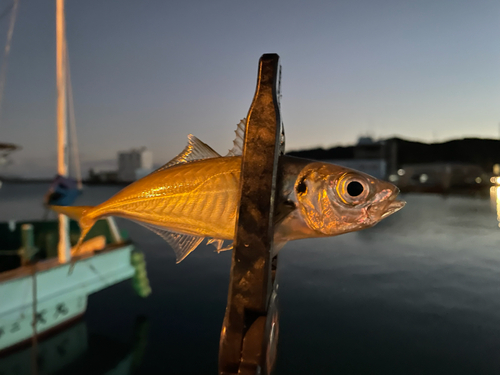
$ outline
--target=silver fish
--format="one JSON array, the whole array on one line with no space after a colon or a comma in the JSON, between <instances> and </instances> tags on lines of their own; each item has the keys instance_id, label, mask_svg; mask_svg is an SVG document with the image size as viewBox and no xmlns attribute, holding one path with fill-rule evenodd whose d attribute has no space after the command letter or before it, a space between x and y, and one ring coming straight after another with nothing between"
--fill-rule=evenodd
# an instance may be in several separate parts
<instances>
[{"instance_id":1,"label":"silver fish","mask_svg":"<svg viewBox=\"0 0 500 375\"><path fill-rule=\"evenodd\" d=\"M216 247L217 251L230 250L232 246L223 247L224 241L234 239L239 196L242 139L244 135L244 119L238 125L237 135L233 148L226 157L222 157L207 145L192 135L188 136L188 146L174 159L156 171L124 188L110 199L94 207L86 206L74 207L52 206L54 210L79 221L82 233L77 246L81 244L90 229L98 219L108 216L116 216L133 220L151 230L166 240L175 251L179 263L206 238ZM285 156L279 158L278 202L275 226L275 253L288 241L306 238L333 236L370 227L402 208L406 202L396 199L399 192L398 188L392 184L351 169L332 164Z\"/></svg>"}]
</instances>

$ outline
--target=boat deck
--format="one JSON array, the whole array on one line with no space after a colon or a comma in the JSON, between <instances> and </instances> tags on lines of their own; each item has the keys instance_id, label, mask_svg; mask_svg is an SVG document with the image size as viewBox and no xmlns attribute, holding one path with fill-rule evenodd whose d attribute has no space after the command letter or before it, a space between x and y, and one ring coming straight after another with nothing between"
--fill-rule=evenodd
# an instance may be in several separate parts
<instances>
[{"instance_id":1,"label":"boat deck","mask_svg":"<svg viewBox=\"0 0 500 375\"><path fill-rule=\"evenodd\" d=\"M49 258L26 266L22 266L12 270L6 271L0 273L0 283L10 280L30 276L35 272L37 273L60 267L67 267L67 263L60 263L58 258ZM102 255L132 244L131 241L126 241L122 243L116 243L107 245L103 250L96 251L94 254L86 254L78 256L72 258L72 262L78 262L85 259Z\"/></svg>"}]
</instances>

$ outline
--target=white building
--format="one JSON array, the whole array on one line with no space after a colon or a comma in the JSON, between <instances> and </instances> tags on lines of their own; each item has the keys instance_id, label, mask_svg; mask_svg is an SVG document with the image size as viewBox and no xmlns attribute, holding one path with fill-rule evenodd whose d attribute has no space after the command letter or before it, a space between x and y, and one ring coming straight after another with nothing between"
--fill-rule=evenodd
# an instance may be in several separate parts
<instances>
[{"instance_id":1,"label":"white building","mask_svg":"<svg viewBox=\"0 0 500 375\"><path fill-rule=\"evenodd\" d=\"M143 147L138 149L133 149L129 151L122 151L118 153L118 181L134 181L152 172L153 168L153 159L152 152Z\"/></svg>"},{"instance_id":2,"label":"white building","mask_svg":"<svg viewBox=\"0 0 500 375\"><path fill-rule=\"evenodd\" d=\"M342 160L324 160L326 162L342 166L363 172L379 179L386 179L387 162L383 159L344 159Z\"/></svg>"}]
</instances>

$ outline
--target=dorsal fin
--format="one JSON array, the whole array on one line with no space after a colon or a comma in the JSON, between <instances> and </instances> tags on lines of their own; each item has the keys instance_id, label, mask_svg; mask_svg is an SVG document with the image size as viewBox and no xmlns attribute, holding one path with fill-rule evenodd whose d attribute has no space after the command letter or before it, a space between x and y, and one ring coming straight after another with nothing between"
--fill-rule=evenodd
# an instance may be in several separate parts
<instances>
[{"instance_id":1,"label":"dorsal fin","mask_svg":"<svg viewBox=\"0 0 500 375\"><path fill-rule=\"evenodd\" d=\"M233 142L233 147L228 153L226 156L242 156L244 137L245 139L246 119L247 118L243 118L237 125L237 129L235 130L236 136L236 137Z\"/></svg>"},{"instance_id":2,"label":"dorsal fin","mask_svg":"<svg viewBox=\"0 0 500 375\"><path fill-rule=\"evenodd\" d=\"M137 223L152 231L164 239L173 249L176 255L176 263L180 263L184 259L193 251L199 246L202 241L203 241L204 237L195 236L177 233L162 228L151 224L135 221Z\"/></svg>"},{"instance_id":3,"label":"dorsal fin","mask_svg":"<svg viewBox=\"0 0 500 375\"><path fill-rule=\"evenodd\" d=\"M171 167L178 164L187 163L192 161L205 159L212 158L221 157L221 155L219 154L206 144L190 133L188 136L188 143L184 150L174 158L164 165L156 170L154 173Z\"/></svg>"}]
</instances>

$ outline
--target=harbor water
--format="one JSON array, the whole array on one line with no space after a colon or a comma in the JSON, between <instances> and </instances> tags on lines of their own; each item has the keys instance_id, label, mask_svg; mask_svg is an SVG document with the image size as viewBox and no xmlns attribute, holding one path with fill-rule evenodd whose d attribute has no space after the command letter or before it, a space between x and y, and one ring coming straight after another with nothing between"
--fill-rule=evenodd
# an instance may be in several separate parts
<instances>
[{"instance_id":1,"label":"harbor water","mask_svg":"<svg viewBox=\"0 0 500 375\"><path fill-rule=\"evenodd\" d=\"M406 195L407 207L370 229L337 237L289 242L280 253L278 267L280 324L276 374L500 374L500 203L496 188L492 188L490 196ZM87 311L80 325L87 331L88 350L93 349L93 374L124 373L110 367L109 358L117 348L133 346L134 327L139 318L148 328L143 331L142 355L134 357L134 374L216 374L219 338L226 304L231 256L230 252L216 254L211 246L202 246L179 264L175 264L175 254L162 239L141 226L126 220L118 220L118 224L145 254L152 294L145 299L136 295L129 280L89 296ZM41 219L45 213L41 203L48 184L13 184L5 183L0 190L0 221L12 220ZM77 204L99 204L120 189L116 186L87 186ZM66 369L56 374L74 374L78 372L69 362Z\"/></svg>"}]
</instances>

